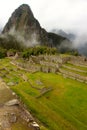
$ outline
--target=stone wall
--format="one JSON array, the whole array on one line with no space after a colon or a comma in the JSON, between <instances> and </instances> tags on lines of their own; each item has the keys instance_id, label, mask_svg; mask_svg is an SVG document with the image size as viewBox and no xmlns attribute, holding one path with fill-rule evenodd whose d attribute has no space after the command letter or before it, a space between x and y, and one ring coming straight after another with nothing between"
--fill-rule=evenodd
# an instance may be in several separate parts
<instances>
[{"instance_id":1,"label":"stone wall","mask_svg":"<svg viewBox=\"0 0 87 130\"><path fill-rule=\"evenodd\" d=\"M56 63L44 61L40 61L40 65L45 66L51 67L55 67L59 68L59 65Z\"/></svg>"},{"instance_id":2,"label":"stone wall","mask_svg":"<svg viewBox=\"0 0 87 130\"><path fill-rule=\"evenodd\" d=\"M80 80L84 82L87 82L87 77L83 76L80 75L75 73L71 72L61 69L58 70L63 74L67 75L68 77L72 77L77 80Z\"/></svg>"},{"instance_id":3,"label":"stone wall","mask_svg":"<svg viewBox=\"0 0 87 130\"><path fill-rule=\"evenodd\" d=\"M50 73L55 73L59 72L59 69L55 67L53 67L41 66L40 70L41 72Z\"/></svg>"},{"instance_id":4,"label":"stone wall","mask_svg":"<svg viewBox=\"0 0 87 130\"><path fill-rule=\"evenodd\" d=\"M85 70L83 70L71 67L70 66L62 65L63 67L68 69L73 70L79 72L87 73L87 71Z\"/></svg>"},{"instance_id":5,"label":"stone wall","mask_svg":"<svg viewBox=\"0 0 87 130\"><path fill-rule=\"evenodd\" d=\"M87 67L87 58L83 56L72 56L70 59L69 63L80 66Z\"/></svg>"},{"instance_id":6,"label":"stone wall","mask_svg":"<svg viewBox=\"0 0 87 130\"><path fill-rule=\"evenodd\" d=\"M59 55L46 55L48 56L44 56L44 60L47 61L48 61L55 63L53 62L57 63L61 63L59 64L65 63L70 60L70 57L63 57Z\"/></svg>"}]
</instances>

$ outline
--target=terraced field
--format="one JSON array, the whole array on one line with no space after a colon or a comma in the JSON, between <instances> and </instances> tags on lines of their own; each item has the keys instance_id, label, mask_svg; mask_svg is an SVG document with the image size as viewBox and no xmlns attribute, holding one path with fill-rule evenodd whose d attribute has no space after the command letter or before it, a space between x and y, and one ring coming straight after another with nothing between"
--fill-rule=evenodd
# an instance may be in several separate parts
<instances>
[{"instance_id":1,"label":"terraced field","mask_svg":"<svg viewBox=\"0 0 87 130\"><path fill-rule=\"evenodd\" d=\"M3 59L1 60L0 61L0 75L6 83L19 97L26 105L28 110L38 119L41 126L41 130L87 130L87 88L86 79L82 82L77 81L76 76L75 79L71 79L70 75L66 74L65 73L66 76L64 78L64 73L55 74L51 73L35 72L37 73L30 73L15 66L10 63L11 59ZM73 65L73 64L68 63L66 64L59 69L69 72L69 71L84 77L85 79L86 77L86 67L82 67ZM78 70L83 70L81 71Z\"/></svg>"},{"instance_id":2,"label":"terraced field","mask_svg":"<svg viewBox=\"0 0 87 130\"><path fill-rule=\"evenodd\" d=\"M87 83L87 66L84 67L82 66L79 65L81 64L77 65L70 63L67 62L65 65L64 63L60 69L60 71L64 76L64 73L66 77L68 77L72 78L76 80L80 80L78 81L83 82Z\"/></svg>"}]
</instances>

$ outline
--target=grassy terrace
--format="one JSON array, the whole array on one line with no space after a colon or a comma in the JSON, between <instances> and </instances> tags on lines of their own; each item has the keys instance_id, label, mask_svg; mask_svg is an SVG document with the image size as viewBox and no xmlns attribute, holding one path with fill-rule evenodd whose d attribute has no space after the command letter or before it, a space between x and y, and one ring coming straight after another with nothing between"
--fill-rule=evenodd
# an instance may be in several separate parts
<instances>
[{"instance_id":1,"label":"grassy terrace","mask_svg":"<svg viewBox=\"0 0 87 130\"><path fill-rule=\"evenodd\" d=\"M0 70L0 75L1 75L7 72L7 69L3 70L2 68L8 68L9 72L4 76L2 77L6 83L13 82L16 84L14 86L10 86L13 91L15 91L20 98L26 105L33 115L43 123L44 127L41 124L41 130L87 130L87 86L85 83L81 83L77 81L71 79L65 78L67 79L64 78L60 75L58 75L50 73L48 74L40 72L34 73L29 73L22 70L18 69L14 66L10 64L10 60L8 59L4 59L0 61ZM54 88L50 91L46 93L38 98L37 97L41 94L41 90L43 90L43 88L47 88L51 87ZM23 74L28 78L28 82L25 82L21 76ZM35 88L31 86L35 86L37 88Z\"/></svg>"},{"instance_id":2,"label":"grassy terrace","mask_svg":"<svg viewBox=\"0 0 87 130\"><path fill-rule=\"evenodd\" d=\"M69 72L74 72L72 73L78 74L82 76L86 76L87 78L87 73L81 72L74 70L73 70L63 67L60 68Z\"/></svg>"},{"instance_id":3,"label":"grassy terrace","mask_svg":"<svg viewBox=\"0 0 87 130\"><path fill-rule=\"evenodd\" d=\"M65 65L73 68L79 69L85 71L87 71L87 67L76 66L76 65L70 63L66 63Z\"/></svg>"}]
</instances>

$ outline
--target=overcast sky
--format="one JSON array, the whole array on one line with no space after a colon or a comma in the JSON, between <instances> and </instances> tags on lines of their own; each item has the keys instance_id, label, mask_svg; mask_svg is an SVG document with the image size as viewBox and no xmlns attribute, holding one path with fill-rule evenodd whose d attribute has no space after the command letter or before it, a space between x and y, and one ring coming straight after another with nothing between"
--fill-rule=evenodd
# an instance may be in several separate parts
<instances>
[{"instance_id":1,"label":"overcast sky","mask_svg":"<svg viewBox=\"0 0 87 130\"><path fill-rule=\"evenodd\" d=\"M62 29L67 32L68 31L74 31L79 33L83 33L87 32L87 0L1 0L0 3L0 27L3 27L6 23L14 10L19 6L24 3L29 4L31 8L34 14L34 15L39 21L42 27L49 31L50 30L55 28L60 29Z\"/></svg>"}]
</instances>

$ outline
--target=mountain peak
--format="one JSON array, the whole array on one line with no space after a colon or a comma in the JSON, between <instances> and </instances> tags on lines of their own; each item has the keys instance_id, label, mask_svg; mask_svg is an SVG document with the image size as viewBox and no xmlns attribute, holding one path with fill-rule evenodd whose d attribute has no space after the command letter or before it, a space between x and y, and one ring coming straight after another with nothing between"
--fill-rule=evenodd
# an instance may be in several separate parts
<instances>
[{"instance_id":1,"label":"mountain peak","mask_svg":"<svg viewBox=\"0 0 87 130\"><path fill-rule=\"evenodd\" d=\"M23 4L17 8L12 14L7 23L3 30L3 33L9 33L12 28L15 28L15 30L20 31L26 31L24 28L28 27L32 25L32 27L35 22L36 21L32 12L30 8L31 7L26 4Z\"/></svg>"},{"instance_id":2,"label":"mountain peak","mask_svg":"<svg viewBox=\"0 0 87 130\"><path fill-rule=\"evenodd\" d=\"M60 43L61 42L65 40L63 37L56 35L52 34L54 33L49 33L42 28L41 27L37 19L36 20L31 10L30 6L26 5L28 4L23 4L19 6L12 14L4 28L2 33L5 34L9 34L16 37L19 41L20 40L27 46L40 44L41 45L46 45L52 47L57 47Z\"/></svg>"},{"instance_id":3,"label":"mountain peak","mask_svg":"<svg viewBox=\"0 0 87 130\"><path fill-rule=\"evenodd\" d=\"M26 4L23 4L19 6L16 10L21 10L26 11L30 12L28 11L32 12L30 6Z\"/></svg>"},{"instance_id":4,"label":"mountain peak","mask_svg":"<svg viewBox=\"0 0 87 130\"><path fill-rule=\"evenodd\" d=\"M21 5L19 5L21 6L19 7L26 8L24 7L29 8L29 5L27 4L23 4Z\"/></svg>"}]
</instances>

